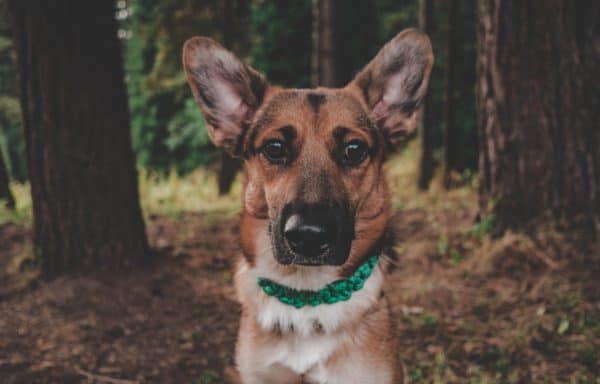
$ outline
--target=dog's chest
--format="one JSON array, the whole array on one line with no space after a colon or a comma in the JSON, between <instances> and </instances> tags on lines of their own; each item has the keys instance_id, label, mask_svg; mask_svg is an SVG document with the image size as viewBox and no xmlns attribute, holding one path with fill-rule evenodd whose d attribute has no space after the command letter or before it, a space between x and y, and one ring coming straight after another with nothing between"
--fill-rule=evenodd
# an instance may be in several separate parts
<instances>
[{"instance_id":1,"label":"dog's chest","mask_svg":"<svg viewBox=\"0 0 600 384\"><path fill-rule=\"evenodd\" d=\"M265 346L263 350L265 358L264 362L266 366L279 364L293 370L296 374L309 376L315 372L322 372L326 370L326 363L332 354L340 348L345 341L345 335L341 334L327 335L302 336L291 334L282 336L279 341Z\"/></svg>"},{"instance_id":2,"label":"dog's chest","mask_svg":"<svg viewBox=\"0 0 600 384\"><path fill-rule=\"evenodd\" d=\"M338 384L358 383L365 384L377 384L392 383L393 369L380 367L376 368L368 362L370 357L365 356L364 344L360 334L352 330L345 330L332 334L323 334L311 336L284 335L276 342L267 344L254 350L260 357L255 360L259 371L266 372L271 381L257 381L261 383L284 383ZM282 369L287 371L293 376L286 376L286 380L273 379L272 372L281 372ZM293 381L290 377L294 377Z\"/></svg>"},{"instance_id":3,"label":"dog's chest","mask_svg":"<svg viewBox=\"0 0 600 384\"><path fill-rule=\"evenodd\" d=\"M339 350L347 350L353 343L357 337L354 326L378 301L384 274L379 268L375 269L361 290L354 292L350 300L339 302L333 305L322 304L314 307L308 306L298 309L283 303L277 299L266 295L256 283L258 277L267 276L278 281L278 277L270 274L267 268L249 268L242 266L238 271L236 282L239 298L248 312L250 326L239 331L251 335L243 343L249 342L247 352L243 354L242 360L260 371L270 371L276 366L293 371L297 375L301 375L311 383L337 383L340 376L339 368L332 367L329 361ZM319 281L300 287L302 289L316 289L323 286L326 280L330 281L336 277L328 276ZM303 284L309 284L309 279L316 277L310 276L301 280ZM290 285L296 282L287 280Z\"/></svg>"},{"instance_id":4,"label":"dog's chest","mask_svg":"<svg viewBox=\"0 0 600 384\"><path fill-rule=\"evenodd\" d=\"M257 278L265 275L277 281L277 277L272 278L267 272L254 269L241 268L238 272L236 284L240 301L248 307L262 330L269 332L280 331L285 335L292 335L290 345L299 346L297 339L304 337L307 343L299 343L304 348L311 348L313 338L337 339L339 335L351 324L356 322L364 313L376 303L379 297L383 280L383 275L380 268L376 268L361 290L354 292L349 300L339 302L333 305L323 304L314 307L308 305L298 309L281 302L275 297L267 296L256 283ZM322 282L309 286L300 287L300 289L318 289L326 284ZM329 276L329 281L335 279ZM306 283L307 278L301 281Z\"/></svg>"}]
</instances>

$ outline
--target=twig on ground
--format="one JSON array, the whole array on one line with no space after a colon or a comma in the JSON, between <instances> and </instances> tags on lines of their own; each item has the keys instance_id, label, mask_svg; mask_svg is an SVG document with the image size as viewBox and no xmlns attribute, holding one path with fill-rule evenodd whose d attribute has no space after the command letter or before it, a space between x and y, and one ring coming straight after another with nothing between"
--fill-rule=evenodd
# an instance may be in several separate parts
<instances>
[{"instance_id":1,"label":"twig on ground","mask_svg":"<svg viewBox=\"0 0 600 384\"><path fill-rule=\"evenodd\" d=\"M77 367L73 367L76 373L86 377L90 382L98 382L114 384L139 384L139 382L137 381L113 378L108 376L100 375L89 372Z\"/></svg>"}]
</instances>

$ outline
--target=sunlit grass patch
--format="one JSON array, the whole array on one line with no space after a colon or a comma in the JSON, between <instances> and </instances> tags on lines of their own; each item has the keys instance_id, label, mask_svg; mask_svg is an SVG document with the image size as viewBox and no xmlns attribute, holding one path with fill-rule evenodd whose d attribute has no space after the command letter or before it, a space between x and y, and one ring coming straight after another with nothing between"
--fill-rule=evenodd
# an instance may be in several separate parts
<instances>
[{"instance_id":1,"label":"sunlit grass patch","mask_svg":"<svg viewBox=\"0 0 600 384\"><path fill-rule=\"evenodd\" d=\"M165 177L151 171L139 170L139 184L140 200L145 216L152 215L161 215L175 217L185 213L202 213L207 215L207 220L212 217L237 213L240 209L241 175L235 180L230 193L224 196L219 196L217 185L216 174L204 168L200 168L183 178L174 171ZM32 203L29 183L12 182L10 187L15 199L16 205L14 210L8 209L0 200L0 224L11 223L29 225L32 220Z\"/></svg>"},{"instance_id":2,"label":"sunlit grass patch","mask_svg":"<svg viewBox=\"0 0 600 384\"><path fill-rule=\"evenodd\" d=\"M7 223L11 223L27 225L31 224L32 214L32 203L29 183L10 182L10 188L15 200L15 209L13 210L7 208L4 203L4 200L0 200L0 225Z\"/></svg>"},{"instance_id":3,"label":"sunlit grass patch","mask_svg":"<svg viewBox=\"0 0 600 384\"><path fill-rule=\"evenodd\" d=\"M230 193L219 197L217 185L217 175L213 171L203 168L199 168L184 178L173 171L168 175L161 175L155 172L143 169L139 169L139 188L141 205L145 215L162 215L177 217L184 213L202 213L207 215L207 219L216 216L233 214L238 212L241 206L241 175L238 175ZM386 165L392 190L392 202L395 209L450 209L470 206L475 203L473 186L468 183L461 187L447 191L441 187L439 170L434 177L428 191L422 192L417 189L418 143L415 139L398 153L392 156ZM29 183L12 182L10 186L16 201L16 210L9 210L0 203L0 224L8 222L30 224L32 217L32 205Z\"/></svg>"},{"instance_id":4,"label":"sunlit grass patch","mask_svg":"<svg viewBox=\"0 0 600 384\"><path fill-rule=\"evenodd\" d=\"M174 170L166 177L142 169L139 173L139 184L141 204L145 215L164 215L176 217L184 213L221 214L228 215L238 212L240 208L241 176L236 179L229 194L219 197L217 185L217 177L215 173L203 168L199 168L189 175L181 178Z\"/></svg>"},{"instance_id":5,"label":"sunlit grass patch","mask_svg":"<svg viewBox=\"0 0 600 384\"><path fill-rule=\"evenodd\" d=\"M391 156L386 166L392 194L392 204L395 209L431 209L436 210L466 208L476 204L476 192L477 176L470 174L464 177L461 186L446 190L442 185L442 167L437 167L427 191L420 191L417 186L418 174L418 161L419 155L418 140L412 140L402 150Z\"/></svg>"}]
</instances>

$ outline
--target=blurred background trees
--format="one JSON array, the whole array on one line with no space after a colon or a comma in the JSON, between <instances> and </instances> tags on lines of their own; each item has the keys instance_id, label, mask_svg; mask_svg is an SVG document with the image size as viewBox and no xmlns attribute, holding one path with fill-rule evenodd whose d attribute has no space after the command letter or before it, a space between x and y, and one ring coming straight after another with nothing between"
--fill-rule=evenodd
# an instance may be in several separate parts
<instances>
[{"instance_id":1,"label":"blurred background trees","mask_svg":"<svg viewBox=\"0 0 600 384\"><path fill-rule=\"evenodd\" d=\"M312 4L312 49L311 86L342 87L352 80L357 71L369 62L385 42L381 35L382 31L379 27L379 18L376 1L361 1L349 2L341 0L314 0Z\"/></svg>"},{"instance_id":2,"label":"blurred background trees","mask_svg":"<svg viewBox=\"0 0 600 384\"><path fill-rule=\"evenodd\" d=\"M15 58L8 12L8 4L1 0L0 5L0 206L5 205L10 209L14 209L15 201L9 186L9 179L11 178L22 181L26 180L24 148L24 142L22 138L20 108L17 94L14 62Z\"/></svg>"},{"instance_id":3,"label":"blurred background trees","mask_svg":"<svg viewBox=\"0 0 600 384\"><path fill-rule=\"evenodd\" d=\"M0 199L5 200L6 206L10 209L15 209L15 201L10 189L9 186L8 172L4 161L4 157L0 155Z\"/></svg>"},{"instance_id":4,"label":"blurred background trees","mask_svg":"<svg viewBox=\"0 0 600 384\"><path fill-rule=\"evenodd\" d=\"M172 174L187 175L201 166L219 174L219 192L228 192L240 163L218 152L209 142L203 119L186 86L180 61L181 47L190 36L205 35L217 39L263 73L275 84L289 87L344 86L373 56L381 46L403 28L419 25L430 35L436 58L419 133L419 169L415 185L427 190L432 179L446 188L480 183L482 214L506 223L527 221L550 207L564 218L574 213L598 212L598 158L593 149L599 143L593 122L598 120L597 79L590 77L598 58L594 52L597 6L587 13L582 5L569 5L557 0L555 5L565 17L554 20L539 8L510 6L501 1L439 0L301 0L290 2L271 0L116 0L114 8L122 50L132 143L138 169L160 175ZM11 204L6 179L25 181L29 179L17 91L13 34L8 21L7 0L0 1L0 168L0 197ZM560 38L550 26L555 22L565 34ZM554 84L558 78L569 80L565 85ZM496 7L503 18L495 20ZM476 89L480 109L477 117ZM547 69L552 62L556 73ZM548 141L537 140L546 134ZM502 218L503 212L513 216Z\"/></svg>"},{"instance_id":5,"label":"blurred background trees","mask_svg":"<svg viewBox=\"0 0 600 384\"><path fill-rule=\"evenodd\" d=\"M478 5L478 86L481 163L481 195L483 207L496 217L496 230L501 231L506 228L520 229L533 222L556 220L564 228L575 226L594 235L594 226L600 212L599 188L600 184L600 109L600 79L597 73L600 66L598 23L599 3L574 2L554 0L537 6L522 2L479 0Z\"/></svg>"},{"instance_id":6,"label":"blurred background trees","mask_svg":"<svg viewBox=\"0 0 600 384\"><path fill-rule=\"evenodd\" d=\"M323 57L313 40L322 38L322 12L313 12L327 4L333 11L329 21L332 72L336 77L331 84L340 86L348 82L354 75L377 51L382 44L403 28L419 25L419 5L417 0L392 1L388 0L355 1L325 0L284 2L272 0L172 0L118 0L116 4L116 17L119 23L118 35L122 43L131 121L132 142L139 167L164 174L173 169L182 176L203 165L218 170L222 156L209 142L201 116L185 86L180 61L180 49L186 39L194 35L207 35L219 40L265 74L272 83L290 87L305 87L325 83L313 80L317 61ZM457 1L456 58L454 69L456 85L453 91L454 118L458 127L454 139L458 150L449 172L457 183L477 167L477 139L475 126L474 87L475 8L473 0ZM24 150L15 81L14 53L5 5L6 0L0 0L0 85L2 92L0 103L0 145L10 177L22 181L27 179ZM444 119L445 84L448 19L449 6L446 2L427 0L431 5L429 29L436 56L427 122L431 149L426 157L430 159L432 169L443 162L444 129L447 123ZM237 169L234 161L225 171L221 189L227 190L231 180L231 169Z\"/></svg>"},{"instance_id":7,"label":"blurred background trees","mask_svg":"<svg viewBox=\"0 0 600 384\"><path fill-rule=\"evenodd\" d=\"M149 251L138 196L137 172L131 147L129 115L121 55L113 4L109 2L80 2L64 0L50 2L13 0L9 3L13 24L14 42L17 58L24 134L33 208L33 235L35 255L41 262L43 272L47 277L82 267L89 269L104 266L120 266L149 259Z\"/></svg>"},{"instance_id":8,"label":"blurred background trees","mask_svg":"<svg viewBox=\"0 0 600 384\"><path fill-rule=\"evenodd\" d=\"M418 176L417 185L420 190L427 190L434 170L433 155L433 129L434 125L432 103L432 92L428 92L421 106L421 117L418 128L419 144ZM433 0L419 0L419 21L418 19L419 28L430 36L433 36ZM437 52L433 54L437 55Z\"/></svg>"},{"instance_id":9,"label":"blurred background trees","mask_svg":"<svg viewBox=\"0 0 600 384\"><path fill-rule=\"evenodd\" d=\"M404 28L420 25L431 38L436 59L418 136L387 162L400 262L388 279L402 346L401 357L410 382L481 382L492 383L561 382L591 383L600 373L599 260L600 192L600 75L600 2L579 1L437 0L0 0L0 325L0 376L11 382L69 382L86 379L164 382L224 382L234 344L238 310L231 300L231 265L240 252L237 246L241 183L233 181L240 162L223 156L209 142L202 117L186 85L181 65L182 42L194 35L211 35L266 75L272 83L286 87L344 86L384 43ZM100 270L39 283L40 266L48 276L83 266L91 269L137 263L122 274ZM145 231L155 258L149 264ZM14 29L8 11L9 1L13 6Z\"/></svg>"}]
</instances>

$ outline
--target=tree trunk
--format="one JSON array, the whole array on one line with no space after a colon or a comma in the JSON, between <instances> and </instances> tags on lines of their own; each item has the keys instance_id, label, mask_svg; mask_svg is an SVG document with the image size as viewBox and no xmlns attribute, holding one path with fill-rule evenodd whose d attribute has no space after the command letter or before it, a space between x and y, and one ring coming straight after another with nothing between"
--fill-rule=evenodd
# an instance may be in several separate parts
<instances>
[{"instance_id":1,"label":"tree trunk","mask_svg":"<svg viewBox=\"0 0 600 384\"><path fill-rule=\"evenodd\" d=\"M446 76L446 81L444 107L444 115L445 127L443 139L444 153L444 168L443 183L445 188L449 188L452 183L452 171L458 170L460 151L458 147L460 132L456 130L454 110L454 97L456 85L455 78L455 58L457 43L457 27L456 22L458 11L459 2L455 0L448 0L448 20L447 43Z\"/></svg>"},{"instance_id":2,"label":"tree trunk","mask_svg":"<svg viewBox=\"0 0 600 384\"><path fill-rule=\"evenodd\" d=\"M312 71L311 82L313 87L321 86L328 87L334 87L339 86L337 78L337 68L335 46L336 37L335 32L335 0L313 0L313 40Z\"/></svg>"},{"instance_id":3,"label":"tree trunk","mask_svg":"<svg viewBox=\"0 0 600 384\"><path fill-rule=\"evenodd\" d=\"M221 196L228 194L235 179L237 172L241 165L240 160L231 156L222 150L221 155L221 159L220 168L218 176L218 191Z\"/></svg>"},{"instance_id":4,"label":"tree trunk","mask_svg":"<svg viewBox=\"0 0 600 384\"><path fill-rule=\"evenodd\" d=\"M131 145L129 119L120 47L117 37L114 2L110 1L40 0L12 0L11 4L20 78L20 91L33 204L35 253L40 259L44 273L49 276L76 268L114 267L148 259L149 255L143 220L138 199L137 177Z\"/></svg>"},{"instance_id":5,"label":"tree trunk","mask_svg":"<svg viewBox=\"0 0 600 384\"><path fill-rule=\"evenodd\" d=\"M378 13L376 0L365 0L350 2L346 0L335 0L335 24L334 29L335 43L335 72L336 86L342 87L351 81L357 74L377 53L379 47L377 43L379 36L379 30ZM356 33L358 24L360 27L360 33Z\"/></svg>"},{"instance_id":6,"label":"tree trunk","mask_svg":"<svg viewBox=\"0 0 600 384\"><path fill-rule=\"evenodd\" d=\"M433 159L432 155L433 149L433 134L431 131L433 128L433 116L431 112L431 92L428 92L422 105L421 110L421 117L418 131L419 139L419 148L418 179L417 183L420 190L427 190L433 173ZM431 36L432 31L432 0L419 0L419 28Z\"/></svg>"},{"instance_id":7,"label":"tree trunk","mask_svg":"<svg viewBox=\"0 0 600 384\"><path fill-rule=\"evenodd\" d=\"M5 206L11 210L15 208L15 201L9 187L9 183L8 172L4 160L2 153L0 151L0 200L5 200Z\"/></svg>"},{"instance_id":8,"label":"tree trunk","mask_svg":"<svg viewBox=\"0 0 600 384\"><path fill-rule=\"evenodd\" d=\"M221 151L221 159L218 177L218 191L221 196L229 193L237 172L241 165L239 160L234 158L224 151ZM222 20L221 28L223 35L223 43L225 47L231 50L233 45L235 23L232 0L222 0L221 6Z\"/></svg>"},{"instance_id":9,"label":"tree trunk","mask_svg":"<svg viewBox=\"0 0 600 384\"><path fill-rule=\"evenodd\" d=\"M498 232L508 228L519 228L530 223L550 218L562 225L582 224L593 229L600 212L600 130L598 126L600 119L600 78L597 73L600 68L598 22L600 3L559 0L540 2L491 0L478 0L478 50L477 57L481 188L480 193L482 211L492 213Z\"/></svg>"}]
</instances>

